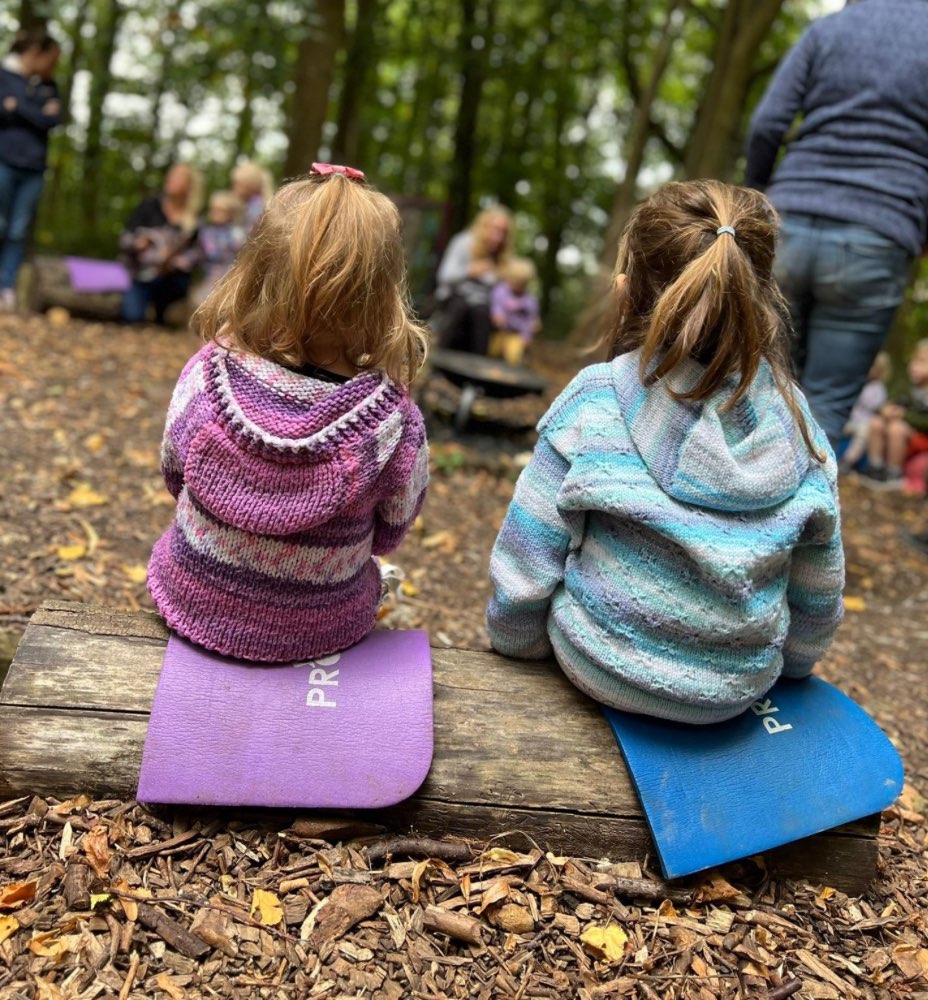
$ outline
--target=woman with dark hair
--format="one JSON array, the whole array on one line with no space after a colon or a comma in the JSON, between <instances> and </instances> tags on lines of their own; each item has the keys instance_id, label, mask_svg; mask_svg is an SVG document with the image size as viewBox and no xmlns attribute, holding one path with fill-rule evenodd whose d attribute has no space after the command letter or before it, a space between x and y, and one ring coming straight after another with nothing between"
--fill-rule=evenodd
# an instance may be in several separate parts
<instances>
[{"instance_id":1,"label":"woman with dark hair","mask_svg":"<svg viewBox=\"0 0 928 1000\"><path fill-rule=\"evenodd\" d=\"M26 243L43 186L49 131L60 123L62 111L57 87L52 75L60 54L60 45L43 29L29 29L18 33L9 54L0 62L0 309L12 309L15 305L15 288L16 276L25 255Z\"/></svg>"},{"instance_id":2,"label":"woman with dark hair","mask_svg":"<svg viewBox=\"0 0 928 1000\"><path fill-rule=\"evenodd\" d=\"M132 278L132 285L123 298L121 317L125 323L144 323L149 305L154 306L156 323L163 323L166 308L172 303L186 298L189 291L192 272L199 262L201 255L197 239L199 215L203 200L203 183L201 174L188 164L177 163L167 172L160 195L146 199L132 213L120 238L120 247Z\"/></svg>"}]
</instances>

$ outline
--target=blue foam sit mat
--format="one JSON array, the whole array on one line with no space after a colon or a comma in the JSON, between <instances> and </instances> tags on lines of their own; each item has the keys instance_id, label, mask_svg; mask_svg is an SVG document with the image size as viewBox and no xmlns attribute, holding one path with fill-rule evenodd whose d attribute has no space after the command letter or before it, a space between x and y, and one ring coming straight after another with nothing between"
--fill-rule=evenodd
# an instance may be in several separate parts
<instances>
[{"instance_id":1,"label":"blue foam sit mat","mask_svg":"<svg viewBox=\"0 0 928 1000\"><path fill-rule=\"evenodd\" d=\"M760 701L732 721L704 726L682 724L603 708L618 743L644 809L665 877L672 879L767 850L879 812L893 803L903 787L903 764L892 743L866 712L841 691L816 676L803 681L782 680Z\"/></svg>"}]
</instances>

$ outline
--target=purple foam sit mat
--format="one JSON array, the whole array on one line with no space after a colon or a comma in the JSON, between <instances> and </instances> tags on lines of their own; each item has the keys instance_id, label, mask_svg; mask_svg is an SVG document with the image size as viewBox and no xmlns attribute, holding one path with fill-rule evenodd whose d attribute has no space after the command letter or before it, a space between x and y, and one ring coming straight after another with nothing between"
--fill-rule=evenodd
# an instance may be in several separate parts
<instances>
[{"instance_id":1,"label":"purple foam sit mat","mask_svg":"<svg viewBox=\"0 0 928 1000\"><path fill-rule=\"evenodd\" d=\"M311 662L270 666L232 660L198 648L173 634L168 641L144 748L137 797L142 802L200 805L338 809L386 807L410 797L426 778L433 755L432 665L426 632L377 630L348 651Z\"/></svg>"},{"instance_id":2,"label":"purple foam sit mat","mask_svg":"<svg viewBox=\"0 0 928 1000\"><path fill-rule=\"evenodd\" d=\"M67 256L66 261L71 286L74 291L81 293L110 293L125 292L130 286L131 280L127 269L119 262Z\"/></svg>"}]
</instances>

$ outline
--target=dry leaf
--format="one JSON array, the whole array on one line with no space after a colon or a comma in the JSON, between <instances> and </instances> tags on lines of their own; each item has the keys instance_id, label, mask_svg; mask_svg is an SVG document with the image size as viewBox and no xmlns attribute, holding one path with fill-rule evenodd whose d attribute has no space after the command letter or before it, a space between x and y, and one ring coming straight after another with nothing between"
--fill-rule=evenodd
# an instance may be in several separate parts
<instances>
[{"instance_id":1,"label":"dry leaf","mask_svg":"<svg viewBox=\"0 0 928 1000\"><path fill-rule=\"evenodd\" d=\"M866 601L861 597L858 596L844 595L844 607L846 611L853 612L863 612L866 608Z\"/></svg>"},{"instance_id":2,"label":"dry leaf","mask_svg":"<svg viewBox=\"0 0 928 1000\"><path fill-rule=\"evenodd\" d=\"M107 497L94 491L87 483L81 483L68 496L66 501L69 506L75 508L85 508L105 505L109 502Z\"/></svg>"},{"instance_id":3,"label":"dry leaf","mask_svg":"<svg viewBox=\"0 0 928 1000\"><path fill-rule=\"evenodd\" d=\"M581 935L581 942L585 950L599 960L617 964L623 959L628 938L627 934L615 924L604 927L597 925L590 926Z\"/></svg>"},{"instance_id":4,"label":"dry leaf","mask_svg":"<svg viewBox=\"0 0 928 1000\"><path fill-rule=\"evenodd\" d=\"M110 901L112 897L108 891L103 893L90 895L90 905L92 911L94 909L99 905Z\"/></svg>"},{"instance_id":5,"label":"dry leaf","mask_svg":"<svg viewBox=\"0 0 928 1000\"><path fill-rule=\"evenodd\" d=\"M140 584L145 582L147 578L147 569L143 564L138 563L134 564L123 564L122 569L127 578L133 582Z\"/></svg>"},{"instance_id":6,"label":"dry leaf","mask_svg":"<svg viewBox=\"0 0 928 1000\"><path fill-rule=\"evenodd\" d=\"M100 452L105 446L105 439L101 433L94 433L85 438L83 443L85 448L95 454Z\"/></svg>"},{"instance_id":7,"label":"dry leaf","mask_svg":"<svg viewBox=\"0 0 928 1000\"><path fill-rule=\"evenodd\" d=\"M403 594L408 597L416 597L421 593L420 589L414 584L407 580L403 580L400 584L400 589Z\"/></svg>"},{"instance_id":8,"label":"dry leaf","mask_svg":"<svg viewBox=\"0 0 928 1000\"><path fill-rule=\"evenodd\" d=\"M818 899L823 901L828 899L835 895L836 889L830 886L824 886L821 891L818 895Z\"/></svg>"},{"instance_id":9,"label":"dry leaf","mask_svg":"<svg viewBox=\"0 0 928 1000\"><path fill-rule=\"evenodd\" d=\"M79 946L81 939L79 934L58 936L58 930L35 934L28 944L29 951L38 956L58 960L69 952L76 951Z\"/></svg>"},{"instance_id":10,"label":"dry leaf","mask_svg":"<svg viewBox=\"0 0 928 1000\"><path fill-rule=\"evenodd\" d=\"M267 890L255 889L250 913L253 917L257 910L259 923L268 926L273 926L279 923L283 918L284 912L278 896L274 893Z\"/></svg>"},{"instance_id":11,"label":"dry leaf","mask_svg":"<svg viewBox=\"0 0 928 1000\"><path fill-rule=\"evenodd\" d=\"M87 548L82 542L77 544L65 546L59 546L57 549L57 554L60 559L68 561L73 561L83 558L87 553Z\"/></svg>"},{"instance_id":12,"label":"dry leaf","mask_svg":"<svg viewBox=\"0 0 928 1000\"><path fill-rule=\"evenodd\" d=\"M0 945L15 933L19 928L19 923L14 916L0 916Z\"/></svg>"},{"instance_id":13,"label":"dry leaf","mask_svg":"<svg viewBox=\"0 0 928 1000\"><path fill-rule=\"evenodd\" d=\"M111 853L108 838L108 832L106 826L101 823L94 827L82 837L79 845L86 855L91 866L100 879L107 877L109 871Z\"/></svg>"},{"instance_id":14,"label":"dry leaf","mask_svg":"<svg viewBox=\"0 0 928 1000\"><path fill-rule=\"evenodd\" d=\"M453 554L457 549L458 542L455 536L447 530L443 530L423 538L421 543L424 548L429 549L436 548L444 554L449 555Z\"/></svg>"},{"instance_id":15,"label":"dry leaf","mask_svg":"<svg viewBox=\"0 0 928 1000\"><path fill-rule=\"evenodd\" d=\"M524 858L516 853L508 849L499 847L494 847L482 853L477 861L488 861L512 864L518 863Z\"/></svg>"},{"instance_id":16,"label":"dry leaf","mask_svg":"<svg viewBox=\"0 0 928 1000\"><path fill-rule=\"evenodd\" d=\"M742 894L717 873L713 873L699 888L696 895L696 900L704 902L711 902L726 901L738 898Z\"/></svg>"},{"instance_id":17,"label":"dry leaf","mask_svg":"<svg viewBox=\"0 0 928 1000\"><path fill-rule=\"evenodd\" d=\"M127 919L134 922L138 919L138 906L136 900L141 897L144 898L151 898L151 890L143 888L132 889L124 878L120 878L113 882L113 889L119 893L126 893L131 894L132 898L127 898L122 895L117 896L118 901Z\"/></svg>"},{"instance_id":18,"label":"dry leaf","mask_svg":"<svg viewBox=\"0 0 928 1000\"><path fill-rule=\"evenodd\" d=\"M0 889L0 909L13 910L35 898L38 881L33 880L28 882L12 883Z\"/></svg>"},{"instance_id":19,"label":"dry leaf","mask_svg":"<svg viewBox=\"0 0 928 1000\"><path fill-rule=\"evenodd\" d=\"M662 900L662 902L657 912L660 917L669 918L677 917L677 912L669 899Z\"/></svg>"},{"instance_id":20,"label":"dry leaf","mask_svg":"<svg viewBox=\"0 0 928 1000\"><path fill-rule=\"evenodd\" d=\"M457 881L457 877L453 871L447 864L437 859L431 858L419 862L414 866L411 878L412 890L412 900L414 903L419 901L421 886L421 881L428 869L431 868L448 878L453 882Z\"/></svg>"},{"instance_id":21,"label":"dry leaf","mask_svg":"<svg viewBox=\"0 0 928 1000\"><path fill-rule=\"evenodd\" d=\"M502 877L492 880L482 894L480 904L477 911L478 915L484 913L490 906L503 900L508 899L511 894L511 886L508 878Z\"/></svg>"}]
</instances>

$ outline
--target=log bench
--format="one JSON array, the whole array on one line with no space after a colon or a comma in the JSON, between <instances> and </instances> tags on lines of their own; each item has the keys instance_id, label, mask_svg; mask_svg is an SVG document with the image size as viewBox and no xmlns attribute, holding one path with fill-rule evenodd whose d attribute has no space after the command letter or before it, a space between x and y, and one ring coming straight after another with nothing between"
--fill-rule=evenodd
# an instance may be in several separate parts
<instances>
[{"instance_id":1,"label":"log bench","mask_svg":"<svg viewBox=\"0 0 928 1000\"><path fill-rule=\"evenodd\" d=\"M654 854L647 826L614 739L596 705L571 686L553 664L511 661L486 651L434 647L435 757L429 777L414 798L375 817L398 831L412 827L428 836L451 834L485 839L509 831L523 831L540 845L572 856L640 861ZM0 799L32 793L63 798L82 792L101 797L134 797L146 728L168 633L158 615L63 602L48 602L35 613L18 647L0 695ZM802 877L858 895L876 874L878 815L769 852L766 863L781 877Z\"/></svg>"}]
</instances>

